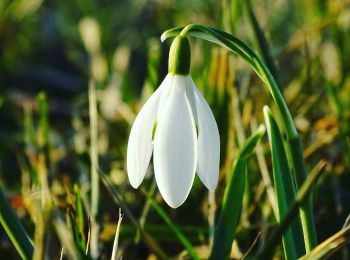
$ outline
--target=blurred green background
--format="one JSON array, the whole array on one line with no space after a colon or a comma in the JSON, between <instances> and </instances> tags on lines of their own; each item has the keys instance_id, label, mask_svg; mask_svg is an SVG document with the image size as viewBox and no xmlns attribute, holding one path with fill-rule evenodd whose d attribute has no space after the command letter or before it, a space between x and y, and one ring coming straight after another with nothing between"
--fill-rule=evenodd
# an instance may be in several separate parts
<instances>
[{"instance_id":1,"label":"blurred green background","mask_svg":"<svg viewBox=\"0 0 350 260\"><path fill-rule=\"evenodd\" d=\"M220 181L215 196L209 194L197 178L186 203L177 210L169 209L157 192L151 172L138 190L133 190L127 179L125 158L129 131L135 116L145 101L161 82L167 72L167 59L170 40L160 43L161 33L172 27L194 23L201 23L230 32L246 42L262 56L279 83L302 137L306 165L309 172L321 158L327 161L326 172L314 190L314 202L318 240L322 241L340 229L350 211L350 2L346 0L285 0L235 1L115 0L88 1L32 0L0 0L0 183L30 236L35 237L38 224L37 214L46 215L34 206L44 188L40 175L44 166L47 179L47 187L52 197L50 216L67 215L67 209L77 212L77 200L82 200L83 207L81 217L85 219L82 233L87 234L90 197L89 115L88 88L89 81L93 82L97 90L99 166L123 198L123 204L128 207L136 218L144 221L145 229L170 256L179 256L184 248L171 229L147 202L145 192L150 192L172 220L205 258L208 254L212 236L213 219L222 199L223 191L238 149L258 123L263 123L262 106L272 103L261 82L243 61L217 46L191 39L192 55L191 75L209 102L218 122L222 144ZM262 171L271 171L271 162L267 141L263 140L259 162L254 156L249 165L249 186L245 198L232 257L239 257L248 249L259 231L266 232L276 223L261 175ZM102 182L98 218L100 226L101 259L107 258L111 255L119 208ZM153 253L139 238L135 227L126 214L121 225L119 243L120 253L127 259L152 257ZM50 218L42 219L46 230L42 246L49 258L59 258L61 247ZM2 227L0 233L0 255L15 259L19 257ZM338 257L350 257L345 248Z\"/></svg>"}]
</instances>

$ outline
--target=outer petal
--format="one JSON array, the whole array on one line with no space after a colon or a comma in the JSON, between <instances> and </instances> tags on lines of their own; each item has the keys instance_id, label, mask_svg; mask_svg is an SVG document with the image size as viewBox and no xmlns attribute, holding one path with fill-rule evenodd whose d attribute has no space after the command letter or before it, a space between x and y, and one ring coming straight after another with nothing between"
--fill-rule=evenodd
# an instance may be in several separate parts
<instances>
[{"instance_id":1,"label":"outer petal","mask_svg":"<svg viewBox=\"0 0 350 260\"><path fill-rule=\"evenodd\" d=\"M195 124L192 113L191 107L186 96L186 88L187 76L180 76L176 75L165 107L158 122L158 125L154 140L154 168L156 180L161 194L169 206L176 208L182 204L186 199L189 193L193 183L197 161L197 140Z\"/></svg>"},{"instance_id":2,"label":"outer petal","mask_svg":"<svg viewBox=\"0 0 350 260\"><path fill-rule=\"evenodd\" d=\"M196 126L198 123L198 118L196 104L196 100L193 85L194 87L194 83L191 77L192 76L187 76L186 79L186 96L190 104L192 112L195 122Z\"/></svg>"},{"instance_id":3,"label":"outer petal","mask_svg":"<svg viewBox=\"0 0 350 260\"><path fill-rule=\"evenodd\" d=\"M131 184L136 189L141 183L146 173L152 154L153 147L152 138L153 129L155 124L157 115L159 102L161 93L167 88L169 88L174 78L173 76L169 75L163 80L161 85L147 101L142 108L136 118L131 129L128 143L127 154L127 167L128 177Z\"/></svg>"},{"instance_id":4,"label":"outer petal","mask_svg":"<svg viewBox=\"0 0 350 260\"><path fill-rule=\"evenodd\" d=\"M194 93L195 91L196 102L198 117L198 156L197 173L203 183L210 191L214 191L217 185L218 180L220 157L220 140L218 128L215 119L211 110L205 99L193 83Z\"/></svg>"}]
</instances>

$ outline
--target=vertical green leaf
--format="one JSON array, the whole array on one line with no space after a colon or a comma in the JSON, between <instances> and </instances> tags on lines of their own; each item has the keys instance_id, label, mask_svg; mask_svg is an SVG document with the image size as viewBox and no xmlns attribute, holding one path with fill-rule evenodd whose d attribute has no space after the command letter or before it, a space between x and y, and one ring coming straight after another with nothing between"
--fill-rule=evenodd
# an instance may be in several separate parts
<instances>
[{"instance_id":1,"label":"vertical green leaf","mask_svg":"<svg viewBox=\"0 0 350 260\"><path fill-rule=\"evenodd\" d=\"M240 152L234 164L231 177L226 187L221 210L217 226L215 231L213 247L211 253L210 259L224 259L228 258L230 253L235 234L235 233L239 218L242 204L245 185L245 176L247 173L247 161L256 145L263 135L265 131L265 129L262 125L246 142Z\"/></svg>"},{"instance_id":2,"label":"vertical green leaf","mask_svg":"<svg viewBox=\"0 0 350 260\"><path fill-rule=\"evenodd\" d=\"M314 185L320 176L322 172L322 168L326 165L326 161L320 161L320 162L309 175L296 194L292 205L288 211L286 215L280 222L277 228L272 233L270 237L263 247L260 251L255 258L259 260L272 259L275 247L280 243L281 238L286 232L297 215L301 206L305 205L307 199Z\"/></svg>"},{"instance_id":3,"label":"vertical green leaf","mask_svg":"<svg viewBox=\"0 0 350 260\"><path fill-rule=\"evenodd\" d=\"M22 258L23 259L32 259L34 248L32 243L26 233L17 216L12 209L9 203L3 190L0 187L0 221L6 232L7 233L16 249Z\"/></svg>"},{"instance_id":4,"label":"vertical green leaf","mask_svg":"<svg viewBox=\"0 0 350 260\"><path fill-rule=\"evenodd\" d=\"M89 107L90 129L90 149L91 171L91 234L90 249L90 253L93 258L97 258L99 253L98 245L99 241L99 224L97 218L98 218L99 204L99 199L100 195L98 170L99 166L98 151L98 120L97 103L96 88L95 84L92 80L89 84L88 97L89 95Z\"/></svg>"},{"instance_id":5,"label":"vertical green leaf","mask_svg":"<svg viewBox=\"0 0 350 260\"><path fill-rule=\"evenodd\" d=\"M76 217L73 211L69 208L67 210L67 216L69 225L69 229L70 229L72 234L73 240L77 249L78 249L81 254L84 254L86 250L86 247L85 242L81 233L80 234L79 226L76 220Z\"/></svg>"},{"instance_id":6,"label":"vertical green leaf","mask_svg":"<svg viewBox=\"0 0 350 260\"><path fill-rule=\"evenodd\" d=\"M84 245L86 245L85 237L84 232L85 221L84 220L84 208L82 200L80 193L79 186L77 185L74 186L75 200L76 215L77 226L79 231L81 235L81 239L82 239Z\"/></svg>"},{"instance_id":7,"label":"vertical green leaf","mask_svg":"<svg viewBox=\"0 0 350 260\"><path fill-rule=\"evenodd\" d=\"M294 200L295 194L293 180L288 164L287 157L282 138L279 128L268 107L264 106L264 113L272 156L273 171L274 185L276 193L278 213L277 217L278 223L285 217ZM300 228L300 223L295 220L293 224L282 237L285 257L287 259L295 259L304 253L303 248L303 235Z\"/></svg>"},{"instance_id":8,"label":"vertical green leaf","mask_svg":"<svg viewBox=\"0 0 350 260\"><path fill-rule=\"evenodd\" d=\"M166 223L174 233L175 235L187 250L192 259L200 259L193 246L192 246L190 242L177 226L173 223L168 215L159 204L152 199L148 194L146 194L147 198L148 201L155 210L159 215Z\"/></svg>"},{"instance_id":9,"label":"vertical green leaf","mask_svg":"<svg viewBox=\"0 0 350 260\"><path fill-rule=\"evenodd\" d=\"M296 138L287 140L286 149L288 157L292 163L293 167L292 173L296 182L295 190L299 191L304 183L307 177L304 163L303 154L300 137L299 136ZM311 196L309 196L299 210L299 216L302 228L305 246L305 251L310 252L317 244L317 240L316 229L314 220L313 205L312 201Z\"/></svg>"}]
</instances>

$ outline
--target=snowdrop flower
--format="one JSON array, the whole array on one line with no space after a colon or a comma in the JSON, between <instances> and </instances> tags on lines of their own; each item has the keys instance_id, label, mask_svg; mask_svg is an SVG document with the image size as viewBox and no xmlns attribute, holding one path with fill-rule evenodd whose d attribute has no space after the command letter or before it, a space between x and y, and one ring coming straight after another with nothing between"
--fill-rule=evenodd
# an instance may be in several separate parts
<instances>
[{"instance_id":1,"label":"snowdrop flower","mask_svg":"<svg viewBox=\"0 0 350 260\"><path fill-rule=\"evenodd\" d=\"M193 183L196 172L203 183L210 191L214 191L217 185L219 169L220 149L220 142L218 128L214 117L206 101L195 85L189 73L190 67L190 47L187 37L177 36L170 47L168 74L159 87L145 104L137 116L132 126L127 149L127 170L130 183L135 189L140 185L145 175L153 152L153 160L155 177L160 193L169 206L176 208L183 204L189 193Z\"/></svg>"}]
</instances>

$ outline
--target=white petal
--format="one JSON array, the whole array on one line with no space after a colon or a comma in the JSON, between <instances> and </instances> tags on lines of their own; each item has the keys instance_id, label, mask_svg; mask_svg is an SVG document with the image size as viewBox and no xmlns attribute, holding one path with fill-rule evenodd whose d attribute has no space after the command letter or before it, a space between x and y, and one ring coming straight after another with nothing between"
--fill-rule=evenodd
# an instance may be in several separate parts
<instances>
[{"instance_id":1,"label":"white petal","mask_svg":"<svg viewBox=\"0 0 350 260\"><path fill-rule=\"evenodd\" d=\"M157 183L160 192L169 206L175 208L181 205L186 199L189 193L193 183L197 162L197 140L195 124L192 114L191 107L186 96L186 85L184 85L184 77L176 75L163 113L159 116L157 131L154 138L154 170Z\"/></svg>"},{"instance_id":2,"label":"white petal","mask_svg":"<svg viewBox=\"0 0 350 260\"><path fill-rule=\"evenodd\" d=\"M198 124L198 120L196 104L195 95L193 85L194 87L194 83L191 77L191 76L187 75L185 80L186 88L186 95L191 107L193 116L196 124Z\"/></svg>"},{"instance_id":3,"label":"white petal","mask_svg":"<svg viewBox=\"0 0 350 260\"><path fill-rule=\"evenodd\" d=\"M192 78L188 75L184 76L178 75L176 75L176 84L179 85L185 86L186 94L186 96L190 104L191 109L195 122L196 124L197 122L197 115L195 97L193 87L192 85L194 84ZM158 118L161 117L162 113L164 113L164 107L167 105L169 96L172 88L168 88L163 90L162 92L159 105L158 114ZM175 76L169 75L168 76L174 77Z\"/></svg>"},{"instance_id":4,"label":"white petal","mask_svg":"<svg viewBox=\"0 0 350 260\"><path fill-rule=\"evenodd\" d=\"M209 106L204 98L195 85L193 85L196 101L198 117L198 156L197 173L203 183L210 191L214 191L217 185L219 172L220 154L220 140L218 128L215 119L211 110Z\"/></svg>"},{"instance_id":5,"label":"white petal","mask_svg":"<svg viewBox=\"0 0 350 260\"><path fill-rule=\"evenodd\" d=\"M152 154L153 147L152 138L153 129L155 124L157 115L159 102L161 93L166 89L169 88L173 80L173 76L167 76L163 81L161 85L147 101L142 108L136 118L131 129L128 143L127 154L127 167L128 177L131 184L136 189L141 183L146 173Z\"/></svg>"}]
</instances>

